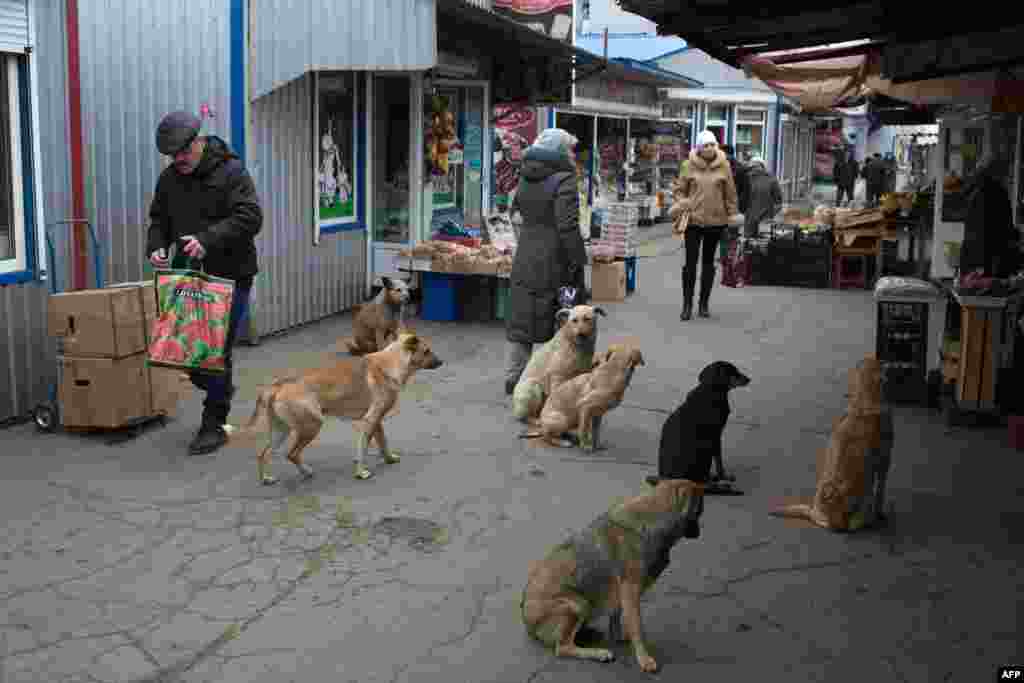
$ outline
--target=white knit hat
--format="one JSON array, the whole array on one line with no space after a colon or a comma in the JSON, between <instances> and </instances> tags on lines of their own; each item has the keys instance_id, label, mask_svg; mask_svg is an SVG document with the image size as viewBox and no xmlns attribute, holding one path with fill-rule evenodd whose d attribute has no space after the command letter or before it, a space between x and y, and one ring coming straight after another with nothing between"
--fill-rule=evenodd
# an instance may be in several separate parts
<instances>
[{"instance_id":1,"label":"white knit hat","mask_svg":"<svg viewBox=\"0 0 1024 683\"><path fill-rule=\"evenodd\" d=\"M698 135L697 142L698 146L702 146L708 144L718 144L718 141L714 133L709 130L704 130Z\"/></svg>"}]
</instances>

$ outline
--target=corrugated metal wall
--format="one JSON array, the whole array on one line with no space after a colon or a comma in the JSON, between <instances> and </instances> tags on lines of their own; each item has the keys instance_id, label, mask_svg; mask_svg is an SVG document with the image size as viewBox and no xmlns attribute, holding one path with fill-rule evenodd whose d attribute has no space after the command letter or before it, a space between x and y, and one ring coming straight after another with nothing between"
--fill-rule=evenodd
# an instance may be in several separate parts
<instances>
[{"instance_id":1,"label":"corrugated metal wall","mask_svg":"<svg viewBox=\"0 0 1024 683\"><path fill-rule=\"evenodd\" d=\"M23 53L29 42L28 34L29 28L27 4L27 0L0 0L0 51Z\"/></svg>"},{"instance_id":2,"label":"corrugated metal wall","mask_svg":"<svg viewBox=\"0 0 1024 683\"><path fill-rule=\"evenodd\" d=\"M185 109L197 113L207 104L214 118L204 119L204 132L216 134L230 141L229 0L141 3L137 0L82 0L79 5L82 82L82 107L86 154L86 202L89 217L94 221L105 250L107 283L140 280L144 275L146 225L155 182L165 163L155 147L154 136L159 119L170 110Z\"/></svg>"},{"instance_id":3,"label":"corrugated metal wall","mask_svg":"<svg viewBox=\"0 0 1024 683\"><path fill-rule=\"evenodd\" d=\"M436 0L251 0L254 52L252 97L260 97L312 70L425 70L436 64Z\"/></svg>"},{"instance_id":4,"label":"corrugated metal wall","mask_svg":"<svg viewBox=\"0 0 1024 683\"><path fill-rule=\"evenodd\" d=\"M251 116L250 168L264 207L265 222L257 243L261 260L261 275L256 278L253 305L259 335L271 334L345 310L362 301L365 294L366 262L365 232L354 231L323 235L319 246L313 245L314 162L312 156L313 97L311 76L306 75L253 102Z\"/></svg>"},{"instance_id":5,"label":"corrugated metal wall","mask_svg":"<svg viewBox=\"0 0 1024 683\"><path fill-rule=\"evenodd\" d=\"M45 281L0 287L0 415L0 422L26 415L38 403L46 399L49 387L55 376L55 347L47 332L45 316L49 286ZM35 13L36 43L31 57L36 63L38 81L35 85L39 100L41 163L43 194L42 199L46 222L58 220L68 215L70 205L65 88L66 60L63 2L39 3ZM58 258L65 264L66 241L57 231ZM62 272L58 271L58 283L63 281Z\"/></svg>"}]
</instances>

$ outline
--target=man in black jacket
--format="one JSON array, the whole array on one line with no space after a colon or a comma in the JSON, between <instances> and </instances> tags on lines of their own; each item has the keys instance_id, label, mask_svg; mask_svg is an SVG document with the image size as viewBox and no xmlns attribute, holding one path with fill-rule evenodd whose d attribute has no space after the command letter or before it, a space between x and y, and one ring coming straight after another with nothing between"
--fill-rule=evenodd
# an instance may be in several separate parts
<instances>
[{"instance_id":1,"label":"man in black jacket","mask_svg":"<svg viewBox=\"0 0 1024 683\"><path fill-rule=\"evenodd\" d=\"M191 382L206 393L201 426L188 448L192 455L212 453L225 444L227 439L224 429L235 388L232 382L232 350L241 321L246 317L253 278L258 273L258 260L254 238L261 231L263 216L253 181L240 160L218 136L199 136L201 122L191 114L179 111L168 114L159 124L156 134L156 144L161 153L172 158L173 162L159 176L150 210L151 222L148 235L150 262L157 268L184 268L200 266L207 274L233 280L235 288L225 351L226 372L222 375L192 373ZM172 264L167 255L173 243L178 247Z\"/></svg>"}]
</instances>

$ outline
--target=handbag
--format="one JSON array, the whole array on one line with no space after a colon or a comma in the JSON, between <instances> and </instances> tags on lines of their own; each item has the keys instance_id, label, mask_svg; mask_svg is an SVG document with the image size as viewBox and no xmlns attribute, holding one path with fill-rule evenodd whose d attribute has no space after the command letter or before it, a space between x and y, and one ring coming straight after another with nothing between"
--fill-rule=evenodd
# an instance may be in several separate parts
<instances>
[{"instance_id":1,"label":"handbag","mask_svg":"<svg viewBox=\"0 0 1024 683\"><path fill-rule=\"evenodd\" d=\"M690 215L690 211L682 211L676 218L672 228L673 234L681 239L684 238L689 224Z\"/></svg>"},{"instance_id":2,"label":"handbag","mask_svg":"<svg viewBox=\"0 0 1024 683\"><path fill-rule=\"evenodd\" d=\"M154 277L158 310L158 316L151 326L147 356L148 365L168 367L186 371L219 374L226 372L225 351L235 289L234 280L209 275L201 269L155 270Z\"/></svg>"}]
</instances>

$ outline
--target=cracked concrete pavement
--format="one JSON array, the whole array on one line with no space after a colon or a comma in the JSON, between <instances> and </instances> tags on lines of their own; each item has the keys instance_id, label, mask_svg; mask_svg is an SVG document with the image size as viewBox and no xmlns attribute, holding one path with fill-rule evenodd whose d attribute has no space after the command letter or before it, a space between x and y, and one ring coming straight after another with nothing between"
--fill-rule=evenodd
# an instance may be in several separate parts
<instances>
[{"instance_id":1,"label":"cracked concrete pavement","mask_svg":"<svg viewBox=\"0 0 1024 683\"><path fill-rule=\"evenodd\" d=\"M751 387L733 393L733 416L725 436L726 458L747 496L708 499L702 538L676 546L670 568L644 599L644 622L651 646L662 667L656 679L771 679L803 681L979 681L1001 664L1020 663L1019 609L1024 458L1006 447L1004 430L952 430L921 408L897 406L897 443L890 485L891 525L880 531L841 536L765 514L775 503L813 492L815 458L844 402L845 371L873 346L873 303L868 293L769 288L715 289L712 320L679 324L679 259L669 238L646 243L640 267L638 292L623 304L606 304L599 345L638 338L646 357L622 405L605 420L606 451L591 455L521 441L502 392L503 336L501 325L417 323L447 365L418 375L388 427L389 440L404 456L397 468L370 461L379 476L365 483L350 480L351 431L344 424L328 427L306 455L317 477L300 483L288 462L274 462L280 486L257 485L253 446L232 445L213 457L188 457L184 450L201 408L192 398L178 419L115 447L89 436L37 434L27 425L1 431L5 467L0 496L6 534L0 564L0 681L62 683L171 682L466 681L646 681L625 645L611 664L556 659L527 638L519 618L519 600L528 565L569 530L586 524L615 498L643 490L643 475L654 471L659 427L707 362L729 359L752 375ZM351 326L344 314L240 350L235 423L251 414L257 386L279 370L313 366Z\"/></svg>"}]
</instances>

